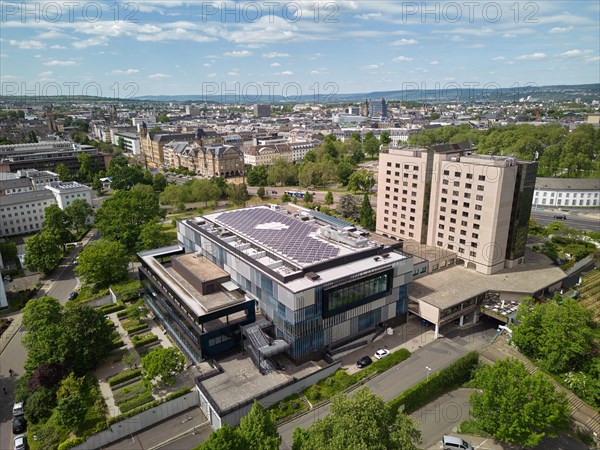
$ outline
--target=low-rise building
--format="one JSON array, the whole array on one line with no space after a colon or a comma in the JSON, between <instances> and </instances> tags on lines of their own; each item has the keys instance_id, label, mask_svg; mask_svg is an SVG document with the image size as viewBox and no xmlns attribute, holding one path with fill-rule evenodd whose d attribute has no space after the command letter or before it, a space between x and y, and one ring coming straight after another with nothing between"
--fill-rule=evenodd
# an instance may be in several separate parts
<instances>
[{"instance_id":1,"label":"low-rise building","mask_svg":"<svg viewBox=\"0 0 600 450\"><path fill-rule=\"evenodd\" d=\"M51 205L57 204L56 199L51 191L47 190L40 190L1 196L0 199L0 236L12 236L30 233L38 232L41 228L44 218L44 209Z\"/></svg>"},{"instance_id":2,"label":"low-rise building","mask_svg":"<svg viewBox=\"0 0 600 450\"><path fill-rule=\"evenodd\" d=\"M202 146L195 142L190 143L178 141L174 141L167 144L163 147L164 158L164 162L167 167L180 168L184 168L194 172L205 177L221 177L225 178L243 176L244 172L244 161L243 154L239 148L234 146L215 144L217 145Z\"/></svg>"},{"instance_id":3,"label":"low-rise building","mask_svg":"<svg viewBox=\"0 0 600 450\"><path fill-rule=\"evenodd\" d=\"M56 181L58 182L53 182L46 185L46 189L50 191L55 195L56 203L63 211L66 207L70 206L73 201L78 199L85 200L88 204L92 205L91 188L76 182L64 182Z\"/></svg>"},{"instance_id":4,"label":"low-rise building","mask_svg":"<svg viewBox=\"0 0 600 450\"><path fill-rule=\"evenodd\" d=\"M596 207L600 206L600 179L596 178L582 178L578 179L562 178L537 178L535 185L533 201L533 205L537 207L549 206L560 207Z\"/></svg>"}]
</instances>

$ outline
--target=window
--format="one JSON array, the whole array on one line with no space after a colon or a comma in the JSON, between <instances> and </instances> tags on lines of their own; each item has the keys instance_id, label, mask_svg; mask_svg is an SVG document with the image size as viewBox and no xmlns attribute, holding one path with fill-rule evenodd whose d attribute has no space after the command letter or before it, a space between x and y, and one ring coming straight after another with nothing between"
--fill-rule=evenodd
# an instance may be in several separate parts
<instances>
[{"instance_id":1,"label":"window","mask_svg":"<svg viewBox=\"0 0 600 450\"><path fill-rule=\"evenodd\" d=\"M469 213L465 211L463 211L462 214L463 217L469 217Z\"/></svg>"},{"instance_id":2,"label":"window","mask_svg":"<svg viewBox=\"0 0 600 450\"><path fill-rule=\"evenodd\" d=\"M445 188L443 188L442 191L443 194L447 194L448 192L449 191Z\"/></svg>"},{"instance_id":3,"label":"window","mask_svg":"<svg viewBox=\"0 0 600 450\"><path fill-rule=\"evenodd\" d=\"M468 183L464 186L469 189L473 188L472 187L472 184Z\"/></svg>"},{"instance_id":4,"label":"window","mask_svg":"<svg viewBox=\"0 0 600 450\"><path fill-rule=\"evenodd\" d=\"M461 172L455 172L455 174L454 174L456 178L460 178L461 176Z\"/></svg>"},{"instance_id":5,"label":"window","mask_svg":"<svg viewBox=\"0 0 600 450\"><path fill-rule=\"evenodd\" d=\"M481 216L477 214L474 215L475 220L480 220L481 218Z\"/></svg>"},{"instance_id":6,"label":"window","mask_svg":"<svg viewBox=\"0 0 600 450\"><path fill-rule=\"evenodd\" d=\"M457 190L453 191L453 196L458 196L459 195L459 191L455 191Z\"/></svg>"},{"instance_id":7,"label":"window","mask_svg":"<svg viewBox=\"0 0 600 450\"><path fill-rule=\"evenodd\" d=\"M440 221L444 221L445 220L445 216L441 215L440 215L439 219Z\"/></svg>"},{"instance_id":8,"label":"window","mask_svg":"<svg viewBox=\"0 0 600 450\"><path fill-rule=\"evenodd\" d=\"M478 237L478 233L472 233L472 237L475 239L478 239L479 235Z\"/></svg>"},{"instance_id":9,"label":"window","mask_svg":"<svg viewBox=\"0 0 600 450\"><path fill-rule=\"evenodd\" d=\"M445 227L445 225L444 224L440 224L439 223L438 228L443 230Z\"/></svg>"},{"instance_id":10,"label":"window","mask_svg":"<svg viewBox=\"0 0 600 450\"><path fill-rule=\"evenodd\" d=\"M446 179L445 178L442 182L443 185L448 185L449 183L450 182Z\"/></svg>"},{"instance_id":11,"label":"window","mask_svg":"<svg viewBox=\"0 0 600 450\"><path fill-rule=\"evenodd\" d=\"M466 227L467 226L467 222L465 221L461 221L461 226L465 226Z\"/></svg>"},{"instance_id":12,"label":"window","mask_svg":"<svg viewBox=\"0 0 600 450\"><path fill-rule=\"evenodd\" d=\"M484 186L482 185L478 185L477 188L478 191L484 191Z\"/></svg>"},{"instance_id":13,"label":"window","mask_svg":"<svg viewBox=\"0 0 600 450\"><path fill-rule=\"evenodd\" d=\"M458 205L458 200L452 200L452 205Z\"/></svg>"},{"instance_id":14,"label":"window","mask_svg":"<svg viewBox=\"0 0 600 450\"><path fill-rule=\"evenodd\" d=\"M449 230L451 232L455 232L455 227L450 227Z\"/></svg>"},{"instance_id":15,"label":"window","mask_svg":"<svg viewBox=\"0 0 600 450\"><path fill-rule=\"evenodd\" d=\"M478 178L479 181L485 181L485 175L479 175Z\"/></svg>"},{"instance_id":16,"label":"window","mask_svg":"<svg viewBox=\"0 0 600 450\"><path fill-rule=\"evenodd\" d=\"M454 241L454 236L450 235L449 237L448 235L448 240L452 242Z\"/></svg>"},{"instance_id":17,"label":"window","mask_svg":"<svg viewBox=\"0 0 600 450\"><path fill-rule=\"evenodd\" d=\"M470 203L466 202L464 202L463 205L463 207L468 208L470 207Z\"/></svg>"},{"instance_id":18,"label":"window","mask_svg":"<svg viewBox=\"0 0 600 450\"><path fill-rule=\"evenodd\" d=\"M466 236L466 232L467 234L466 230L461 230L460 233L461 235Z\"/></svg>"},{"instance_id":19,"label":"window","mask_svg":"<svg viewBox=\"0 0 600 450\"><path fill-rule=\"evenodd\" d=\"M471 245L472 248L477 248L478 246L479 245L475 242L472 242Z\"/></svg>"},{"instance_id":20,"label":"window","mask_svg":"<svg viewBox=\"0 0 600 450\"><path fill-rule=\"evenodd\" d=\"M470 251L470 256L475 257L476 257L476 251Z\"/></svg>"},{"instance_id":21,"label":"window","mask_svg":"<svg viewBox=\"0 0 600 450\"><path fill-rule=\"evenodd\" d=\"M460 239L459 242L459 243L463 245L467 242L463 239Z\"/></svg>"},{"instance_id":22,"label":"window","mask_svg":"<svg viewBox=\"0 0 600 450\"><path fill-rule=\"evenodd\" d=\"M477 230L479 230L480 226L479 224L473 224L473 228Z\"/></svg>"},{"instance_id":23,"label":"window","mask_svg":"<svg viewBox=\"0 0 600 450\"><path fill-rule=\"evenodd\" d=\"M478 211L481 211L482 209L482 205L475 205L475 209Z\"/></svg>"},{"instance_id":24,"label":"window","mask_svg":"<svg viewBox=\"0 0 600 450\"><path fill-rule=\"evenodd\" d=\"M444 236L444 234L440 232L438 232L438 238L443 238Z\"/></svg>"},{"instance_id":25,"label":"window","mask_svg":"<svg viewBox=\"0 0 600 450\"><path fill-rule=\"evenodd\" d=\"M447 176L449 175L449 170L444 170L443 173L446 177Z\"/></svg>"},{"instance_id":26,"label":"window","mask_svg":"<svg viewBox=\"0 0 600 450\"><path fill-rule=\"evenodd\" d=\"M447 246L449 250L453 250L454 247L453 244L448 244L448 246Z\"/></svg>"},{"instance_id":27,"label":"window","mask_svg":"<svg viewBox=\"0 0 600 450\"><path fill-rule=\"evenodd\" d=\"M469 199L471 198L471 194L469 193L465 193L464 196L465 198Z\"/></svg>"},{"instance_id":28,"label":"window","mask_svg":"<svg viewBox=\"0 0 600 450\"><path fill-rule=\"evenodd\" d=\"M457 214L457 210L455 209L451 209L451 214Z\"/></svg>"},{"instance_id":29,"label":"window","mask_svg":"<svg viewBox=\"0 0 600 450\"><path fill-rule=\"evenodd\" d=\"M481 195L477 195L476 198L477 201L481 201L483 200L483 196Z\"/></svg>"},{"instance_id":30,"label":"window","mask_svg":"<svg viewBox=\"0 0 600 450\"><path fill-rule=\"evenodd\" d=\"M466 176L467 179L471 179L473 178L473 174L469 173L467 173Z\"/></svg>"},{"instance_id":31,"label":"window","mask_svg":"<svg viewBox=\"0 0 600 450\"><path fill-rule=\"evenodd\" d=\"M446 208L447 207L444 206L440 207L440 210L443 212L447 211L446 210Z\"/></svg>"}]
</instances>

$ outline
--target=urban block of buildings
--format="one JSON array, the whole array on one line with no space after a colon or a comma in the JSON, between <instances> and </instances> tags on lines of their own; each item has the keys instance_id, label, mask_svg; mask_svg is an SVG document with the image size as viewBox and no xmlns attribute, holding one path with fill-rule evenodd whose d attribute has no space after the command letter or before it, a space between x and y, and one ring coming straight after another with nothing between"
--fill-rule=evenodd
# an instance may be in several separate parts
<instances>
[{"instance_id":1,"label":"urban block of buildings","mask_svg":"<svg viewBox=\"0 0 600 450\"><path fill-rule=\"evenodd\" d=\"M596 207L600 206L600 179L596 178L583 178L579 179L567 178L537 178L535 188L533 203L536 207L552 206L557 207Z\"/></svg>"}]
</instances>

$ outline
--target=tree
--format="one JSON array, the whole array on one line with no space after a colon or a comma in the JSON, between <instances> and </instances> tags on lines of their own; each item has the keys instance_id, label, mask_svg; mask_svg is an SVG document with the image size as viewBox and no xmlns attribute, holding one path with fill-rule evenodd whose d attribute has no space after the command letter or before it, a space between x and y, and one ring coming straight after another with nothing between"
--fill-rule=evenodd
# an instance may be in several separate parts
<instances>
[{"instance_id":1,"label":"tree","mask_svg":"<svg viewBox=\"0 0 600 450\"><path fill-rule=\"evenodd\" d=\"M126 309L127 317L131 320L135 321L139 321L148 315L149 311L145 303L144 299L140 299Z\"/></svg>"},{"instance_id":2,"label":"tree","mask_svg":"<svg viewBox=\"0 0 600 450\"><path fill-rule=\"evenodd\" d=\"M337 174L338 180L342 186L346 186L348 183L350 177L354 172L356 168L350 161L341 161L337 166Z\"/></svg>"},{"instance_id":3,"label":"tree","mask_svg":"<svg viewBox=\"0 0 600 450\"><path fill-rule=\"evenodd\" d=\"M74 394L60 400L56 408L57 422L68 429L73 430L81 424L85 418L87 411L87 407L80 395Z\"/></svg>"},{"instance_id":4,"label":"tree","mask_svg":"<svg viewBox=\"0 0 600 450\"><path fill-rule=\"evenodd\" d=\"M94 177L91 188L96 191L99 196L103 195L103 185L100 179L99 175L96 174Z\"/></svg>"},{"instance_id":5,"label":"tree","mask_svg":"<svg viewBox=\"0 0 600 450\"><path fill-rule=\"evenodd\" d=\"M163 192L167 186L167 180L164 174L162 173L156 173L153 178L153 182L152 184L154 191L159 192Z\"/></svg>"},{"instance_id":6,"label":"tree","mask_svg":"<svg viewBox=\"0 0 600 450\"><path fill-rule=\"evenodd\" d=\"M268 171L267 166L258 166L254 167L249 165L246 171L246 180L249 186L266 186L268 182Z\"/></svg>"},{"instance_id":7,"label":"tree","mask_svg":"<svg viewBox=\"0 0 600 450\"><path fill-rule=\"evenodd\" d=\"M248 197L248 193L247 188L245 184L229 184L227 190L227 195L229 200L237 206L245 206L245 202L247 201Z\"/></svg>"},{"instance_id":8,"label":"tree","mask_svg":"<svg viewBox=\"0 0 600 450\"><path fill-rule=\"evenodd\" d=\"M167 348L162 347L152 350L143 357L141 362L143 370L144 376L150 383L159 384L171 385L175 383L176 379L176 375L182 372L185 366L185 358L176 348L172 347Z\"/></svg>"},{"instance_id":9,"label":"tree","mask_svg":"<svg viewBox=\"0 0 600 450\"><path fill-rule=\"evenodd\" d=\"M297 185L297 169L293 164L282 158L275 158L272 165L268 171L268 185Z\"/></svg>"},{"instance_id":10,"label":"tree","mask_svg":"<svg viewBox=\"0 0 600 450\"><path fill-rule=\"evenodd\" d=\"M24 414L25 418L29 423L34 424L39 422L46 418L50 417L53 409L56 405L56 399L55 390L48 388L42 387L37 389L28 396L27 400L24 404Z\"/></svg>"},{"instance_id":11,"label":"tree","mask_svg":"<svg viewBox=\"0 0 600 450\"><path fill-rule=\"evenodd\" d=\"M246 443L248 448L259 450L278 450L281 443L281 436L277 433L277 428L270 415L259 402L255 400L251 410L248 415L241 419L240 424L237 431Z\"/></svg>"},{"instance_id":12,"label":"tree","mask_svg":"<svg viewBox=\"0 0 600 450\"><path fill-rule=\"evenodd\" d=\"M27 240L25 246L25 253L24 262L28 269L32 271L42 271L44 275L48 275L59 265L63 255L58 241L56 237L43 231L42 233L35 235Z\"/></svg>"},{"instance_id":13,"label":"tree","mask_svg":"<svg viewBox=\"0 0 600 450\"><path fill-rule=\"evenodd\" d=\"M257 195L261 200L265 200L263 199L266 198L266 192L264 187L262 185L257 191Z\"/></svg>"},{"instance_id":14,"label":"tree","mask_svg":"<svg viewBox=\"0 0 600 450\"><path fill-rule=\"evenodd\" d=\"M355 193L360 191L361 192L369 193L376 182L373 174L374 173L367 169L361 169L354 172L349 178L347 186L349 190Z\"/></svg>"},{"instance_id":15,"label":"tree","mask_svg":"<svg viewBox=\"0 0 600 450\"><path fill-rule=\"evenodd\" d=\"M77 232L85 227L88 222L89 218L93 215L93 209L90 204L86 201L82 199L76 199L68 206L64 210L67 217L69 221L71 227L75 228Z\"/></svg>"},{"instance_id":16,"label":"tree","mask_svg":"<svg viewBox=\"0 0 600 450\"><path fill-rule=\"evenodd\" d=\"M65 368L63 363L41 363L35 370L28 381L28 387L31 392L36 391L41 388L55 389L58 385L65 375Z\"/></svg>"},{"instance_id":17,"label":"tree","mask_svg":"<svg viewBox=\"0 0 600 450\"><path fill-rule=\"evenodd\" d=\"M367 132L363 141L363 146L364 152L368 154L372 157L374 157L378 154L380 146L379 141L374 135L372 131Z\"/></svg>"},{"instance_id":18,"label":"tree","mask_svg":"<svg viewBox=\"0 0 600 450\"><path fill-rule=\"evenodd\" d=\"M161 113L163 114L158 114L156 117L156 122L159 123L168 123L169 121L169 119L166 113Z\"/></svg>"},{"instance_id":19,"label":"tree","mask_svg":"<svg viewBox=\"0 0 600 450\"><path fill-rule=\"evenodd\" d=\"M360 221L361 226L368 230L374 231L376 223L376 215L370 203L369 196L365 194L359 211Z\"/></svg>"},{"instance_id":20,"label":"tree","mask_svg":"<svg viewBox=\"0 0 600 450\"><path fill-rule=\"evenodd\" d=\"M97 363L109 353L112 348L113 334L113 329L102 312L81 304L66 308L61 322L62 336L60 340L56 345L65 345L65 362L73 369L74 373L83 375L95 367Z\"/></svg>"},{"instance_id":21,"label":"tree","mask_svg":"<svg viewBox=\"0 0 600 450\"><path fill-rule=\"evenodd\" d=\"M110 167L107 174L111 179L111 188L121 190L129 190L135 185L139 183L152 185L152 181L147 179L143 170L140 166L135 165L129 166L115 165Z\"/></svg>"},{"instance_id":22,"label":"tree","mask_svg":"<svg viewBox=\"0 0 600 450\"><path fill-rule=\"evenodd\" d=\"M207 207L209 201L215 201L220 198L222 193L219 187L214 183L206 179L201 180L194 180L190 185L190 190L193 201L204 202Z\"/></svg>"},{"instance_id":23,"label":"tree","mask_svg":"<svg viewBox=\"0 0 600 450\"><path fill-rule=\"evenodd\" d=\"M78 177L81 182L87 182L91 180L93 176L93 172L91 162L91 156L87 153L81 152L77 154L77 158L79 165L78 173Z\"/></svg>"},{"instance_id":24,"label":"tree","mask_svg":"<svg viewBox=\"0 0 600 450\"><path fill-rule=\"evenodd\" d=\"M416 450L416 445L421 442L420 432L411 418L401 413L396 416L381 397L375 395L367 388L361 388L350 398L345 395L335 397L331 404L331 413L308 429L303 432L294 433L294 450L332 450L336 449L381 450L393 449Z\"/></svg>"},{"instance_id":25,"label":"tree","mask_svg":"<svg viewBox=\"0 0 600 450\"><path fill-rule=\"evenodd\" d=\"M250 448L242 436L235 430L231 428L228 424L224 424L223 426L210 434L207 441L198 448L201 450L246 450Z\"/></svg>"},{"instance_id":26,"label":"tree","mask_svg":"<svg viewBox=\"0 0 600 450\"><path fill-rule=\"evenodd\" d=\"M122 360L121 360L123 364L127 366L130 370L136 368L138 363L137 358L132 352L129 352L123 356Z\"/></svg>"},{"instance_id":27,"label":"tree","mask_svg":"<svg viewBox=\"0 0 600 450\"><path fill-rule=\"evenodd\" d=\"M548 302L532 306L526 303L520 305L517 314L517 319L520 323L513 331L513 342L525 355L540 361L540 366L553 373L563 373L584 365L589 357L593 346L594 338L594 330L590 312L574 299L567 298L560 304L553 302Z\"/></svg>"},{"instance_id":28,"label":"tree","mask_svg":"<svg viewBox=\"0 0 600 450\"><path fill-rule=\"evenodd\" d=\"M359 213L358 208L357 201L355 197L349 194L345 194L339 197L337 211L342 217L347 218L351 220L357 221L359 218Z\"/></svg>"},{"instance_id":29,"label":"tree","mask_svg":"<svg viewBox=\"0 0 600 450\"><path fill-rule=\"evenodd\" d=\"M95 225L104 238L117 241L125 245L127 251L133 253L135 250L142 227L147 223L155 220L160 215L157 195L139 191L118 191L103 203L103 205L96 211L95 218Z\"/></svg>"},{"instance_id":30,"label":"tree","mask_svg":"<svg viewBox=\"0 0 600 450\"><path fill-rule=\"evenodd\" d=\"M382 145L389 145L391 142L390 133L387 131L383 131L380 136L380 141Z\"/></svg>"},{"instance_id":31,"label":"tree","mask_svg":"<svg viewBox=\"0 0 600 450\"><path fill-rule=\"evenodd\" d=\"M304 199L304 203L311 203L313 200L313 195L307 191L304 196L303 201Z\"/></svg>"},{"instance_id":32,"label":"tree","mask_svg":"<svg viewBox=\"0 0 600 450\"><path fill-rule=\"evenodd\" d=\"M72 180L71 179L71 173L70 171L64 163L59 163L54 170L54 172L58 174L59 178L59 180L64 182Z\"/></svg>"},{"instance_id":33,"label":"tree","mask_svg":"<svg viewBox=\"0 0 600 450\"><path fill-rule=\"evenodd\" d=\"M6 241L1 243L0 244L0 253L2 260L5 264L12 261L17 261L18 257L18 250L16 244L12 241Z\"/></svg>"},{"instance_id":34,"label":"tree","mask_svg":"<svg viewBox=\"0 0 600 450\"><path fill-rule=\"evenodd\" d=\"M119 137L118 140L118 146L123 152L125 149L125 141L123 137Z\"/></svg>"},{"instance_id":35,"label":"tree","mask_svg":"<svg viewBox=\"0 0 600 450\"><path fill-rule=\"evenodd\" d=\"M61 209L56 205L51 205L44 209L44 220L42 226L43 232L48 234L54 236L59 244L63 245L73 240L73 234L70 232L71 222L67 212Z\"/></svg>"},{"instance_id":36,"label":"tree","mask_svg":"<svg viewBox=\"0 0 600 450\"><path fill-rule=\"evenodd\" d=\"M480 428L490 434L496 439L503 442L531 447L536 446L545 435L555 436L557 432L569 428L569 412L566 396L562 393L557 392L549 378L540 372L530 376L522 363L514 359L498 360L493 366L486 366L478 372L475 378L475 385L483 391L473 393L470 399L471 413Z\"/></svg>"},{"instance_id":37,"label":"tree","mask_svg":"<svg viewBox=\"0 0 600 450\"><path fill-rule=\"evenodd\" d=\"M63 308L59 301L53 297L46 296L38 298L34 301L27 302L23 310L22 323L25 329L27 329L29 333L35 333L39 330L51 324L59 324L62 318Z\"/></svg>"},{"instance_id":38,"label":"tree","mask_svg":"<svg viewBox=\"0 0 600 450\"><path fill-rule=\"evenodd\" d=\"M150 222L142 226L138 239L138 244L137 248L141 251L154 249L163 247L169 244L172 240L170 236L165 232L162 225L157 222Z\"/></svg>"},{"instance_id":39,"label":"tree","mask_svg":"<svg viewBox=\"0 0 600 450\"><path fill-rule=\"evenodd\" d=\"M77 274L85 278L86 283L94 284L98 287L104 287L127 278L129 259L126 248L119 242L102 239L86 246L83 251L79 254L79 261L75 270Z\"/></svg>"},{"instance_id":40,"label":"tree","mask_svg":"<svg viewBox=\"0 0 600 450\"><path fill-rule=\"evenodd\" d=\"M171 185L168 185L160 195L160 200L161 204L166 205L176 205L179 203L187 203L191 202L192 198L191 189L189 185L182 185L175 184Z\"/></svg>"},{"instance_id":41,"label":"tree","mask_svg":"<svg viewBox=\"0 0 600 450\"><path fill-rule=\"evenodd\" d=\"M334 199L333 195L331 191L328 191L325 196L324 199L324 203L327 205L331 205L334 203Z\"/></svg>"},{"instance_id":42,"label":"tree","mask_svg":"<svg viewBox=\"0 0 600 450\"><path fill-rule=\"evenodd\" d=\"M285 191L281 198L281 202L283 203L287 203L291 201L291 199L288 193L286 192Z\"/></svg>"}]
</instances>

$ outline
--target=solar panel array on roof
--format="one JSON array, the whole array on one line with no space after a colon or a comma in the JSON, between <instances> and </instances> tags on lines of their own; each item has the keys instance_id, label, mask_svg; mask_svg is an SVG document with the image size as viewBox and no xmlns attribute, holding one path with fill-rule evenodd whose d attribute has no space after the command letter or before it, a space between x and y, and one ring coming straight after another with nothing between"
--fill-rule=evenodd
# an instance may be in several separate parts
<instances>
[{"instance_id":1,"label":"solar panel array on roof","mask_svg":"<svg viewBox=\"0 0 600 450\"><path fill-rule=\"evenodd\" d=\"M312 211L309 213L316 218L320 220L336 227L341 228L353 227L354 225L341 219L322 213L318 211Z\"/></svg>"},{"instance_id":2,"label":"solar panel array on roof","mask_svg":"<svg viewBox=\"0 0 600 450\"><path fill-rule=\"evenodd\" d=\"M263 208L252 208L228 212L221 214L215 219L216 223L227 227L277 253L301 265L306 265L333 258L339 254L340 248L309 235L316 232L316 228L311 225L269 209Z\"/></svg>"}]
</instances>

